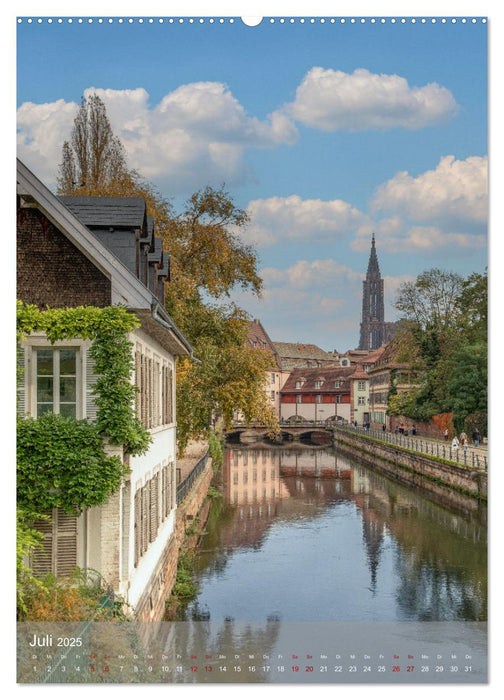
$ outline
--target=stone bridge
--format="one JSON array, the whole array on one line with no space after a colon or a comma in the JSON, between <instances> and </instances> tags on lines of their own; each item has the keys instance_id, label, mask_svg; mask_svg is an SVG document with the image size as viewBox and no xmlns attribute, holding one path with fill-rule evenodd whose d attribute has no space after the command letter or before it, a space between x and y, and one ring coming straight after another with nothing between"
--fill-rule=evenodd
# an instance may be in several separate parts
<instances>
[{"instance_id":1,"label":"stone bridge","mask_svg":"<svg viewBox=\"0 0 504 700\"><path fill-rule=\"evenodd\" d=\"M231 443L252 444L258 442L269 442L273 444L279 444L287 442L297 442L321 445L332 445L333 435L332 427L322 424L315 424L311 422L306 423L297 423L293 425L284 424L279 427L279 433L274 433L270 428L263 426L245 426L235 425L226 432L226 439Z\"/></svg>"}]
</instances>

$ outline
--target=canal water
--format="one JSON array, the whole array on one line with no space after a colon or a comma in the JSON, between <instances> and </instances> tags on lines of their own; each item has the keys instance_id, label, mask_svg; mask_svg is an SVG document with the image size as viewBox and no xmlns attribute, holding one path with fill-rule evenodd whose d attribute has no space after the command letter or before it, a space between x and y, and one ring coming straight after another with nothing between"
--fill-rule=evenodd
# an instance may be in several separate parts
<instances>
[{"instance_id":1,"label":"canal water","mask_svg":"<svg viewBox=\"0 0 504 700\"><path fill-rule=\"evenodd\" d=\"M255 621L259 622L390 621L440 622L487 620L487 561L486 508L452 510L438 496L400 485L376 471L338 453L336 449L311 447L289 449L262 444L249 447L228 445L218 483L222 497L214 499L197 559L195 575L199 593L187 606L178 610L178 620L223 622Z\"/></svg>"}]
</instances>

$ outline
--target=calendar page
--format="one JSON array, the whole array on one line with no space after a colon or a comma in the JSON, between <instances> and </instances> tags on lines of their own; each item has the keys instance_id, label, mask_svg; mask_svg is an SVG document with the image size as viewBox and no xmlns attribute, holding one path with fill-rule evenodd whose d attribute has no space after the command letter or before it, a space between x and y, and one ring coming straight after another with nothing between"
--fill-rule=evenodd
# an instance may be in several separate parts
<instances>
[{"instance_id":1,"label":"calendar page","mask_svg":"<svg viewBox=\"0 0 504 700\"><path fill-rule=\"evenodd\" d=\"M487 387L487 18L479 16L145 16L137 14L110 16L21 16L17 18L17 157L18 444L17 683L23 684L487 684L487 486L489 466Z\"/></svg>"}]
</instances>

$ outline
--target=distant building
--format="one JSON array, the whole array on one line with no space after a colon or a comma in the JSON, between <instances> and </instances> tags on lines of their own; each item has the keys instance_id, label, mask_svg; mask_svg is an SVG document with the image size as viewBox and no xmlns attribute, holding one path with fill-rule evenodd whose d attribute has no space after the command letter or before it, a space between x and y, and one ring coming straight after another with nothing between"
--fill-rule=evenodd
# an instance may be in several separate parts
<instances>
[{"instance_id":1,"label":"distant building","mask_svg":"<svg viewBox=\"0 0 504 700\"><path fill-rule=\"evenodd\" d=\"M351 412L350 417L350 422L355 422L360 425L370 422L369 405L369 393L370 379L369 374L362 365L358 365L354 370L350 377Z\"/></svg>"},{"instance_id":2,"label":"distant building","mask_svg":"<svg viewBox=\"0 0 504 700\"><path fill-rule=\"evenodd\" d=\"M351 420L351 383L350 378L355 372L355 368L334 367L297 368L292 371L281 392L281 410L280 417L285 421L290 419L315 421L340 420L347 423Z\"/></svg>"},{"instance_id":3,"label":"distant building","mask_svg":"<svg viewBox=\"0 0 504 700\"><path fill-rule=\"evenodd\" d=\"M334 366L338 363L332 355L326 352L316 345L303 343L290 343L274 341L273 344L280 359L281 366L284 371L289 371L296 368L305 368L329 366Z\"/></svg>"},{"instance_id":4,"label":"distant building","mask_svg":"<svg viewBox=\"0 0 504 700\"><path fill-rule=\"evenodd\" d=\"M277 417L280 415L280 391L289 373L282 371L281 359L275 346L258 318L248 323L247 343L255 349L261 349L270 352L272 359L272 363L269 369L266 373L265 382L265 389L269 402L274 409ZM237 414L236 418L240 418Z\"/></svg>"},{"instance_id":5,"label":"distant building","mask_svg":"<svg viewBox=\"0 0 504 700\"><path fill-rule=\"evenodd\" d=\"M370 422L373 428L386 424L390 428L390 420L388 416L388 403L390 392L401 393L407 392L418 385L416 373L411 368L411 362L403 359L401 349L396 340L389 342L374 366L368 373L370 382L369 391L369 402Z\"/></svg>"},{"instance_id":6,"label":"distant building","mask_svg":"<svg viewBox=\"0 0 504 700\"><path fill-rule=\"evenodd\" d=\"M375 243L375 238L373 233L371 248L366 277L363 283L362 314L360 330L359 350L375 350L388 342L394 335L396 324L385 321L384 312L384 282L381 276Z\"/></svg>"}]
</instances>

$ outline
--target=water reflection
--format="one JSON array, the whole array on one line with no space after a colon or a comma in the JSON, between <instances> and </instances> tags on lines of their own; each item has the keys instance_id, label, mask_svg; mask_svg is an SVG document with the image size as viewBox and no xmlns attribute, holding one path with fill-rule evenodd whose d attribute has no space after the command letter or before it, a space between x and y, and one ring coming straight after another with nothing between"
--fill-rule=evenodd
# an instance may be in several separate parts
<instances>
[{"instance_id":1,"label":"water reflection","mask_svg":"<svg viewBox=\"0 0 504 700\"><path fill-rule=\"evenodd\" d=\"M486 620L487 590L485 513L456 513L426 497L420 491L409 489L329 449L289 449L256 446L249 449L226 449L221 488L224 498L217 500L210 514L198 561L199 596L182 612L182 619L191 620L430 620Z\"/></svg>"}]
</instances>

